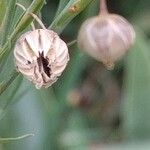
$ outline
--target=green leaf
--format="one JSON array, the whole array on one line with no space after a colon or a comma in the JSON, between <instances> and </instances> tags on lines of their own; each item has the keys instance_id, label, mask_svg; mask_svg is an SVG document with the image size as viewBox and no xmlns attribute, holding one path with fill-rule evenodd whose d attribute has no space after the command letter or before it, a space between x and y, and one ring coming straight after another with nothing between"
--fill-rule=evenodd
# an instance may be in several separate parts
<instances>
[{"instance_id":1,"label":"green leaf","mask_svg":"<svg viewBox=\"0 0 150 150\"><path fill-rule=\"evenodd\" d=\"M57 17L61 12L70 0L60 0L59 3L59 4L55 17Z\"/></svg>"},{"instance_id":2,"label":"green leaf","mask_svg":"<svg viewBox=\"0 0 150 150\"><path fill-rule=\"evenodd\" d=\"M6 13L3 23L2 21L1 32L2 41L1 42L3 46L6 41L9 35L11 24L15 15L15 9L16 11L15 7L16 5L16 0L10 0L8 4L7 11L6 9Z\"/></svg>"},{"instance_id":3,"label":"green leaf","mask_svg":"<svg viewBox=\"0 0 150 150\"><path fill-rule=\"evenodd\" d=\"M15 97L17 94L21 86L19 85L22 85L23 77L24 76L15 76L15 80L16 78L15 82L11 83L10 83L9 87L9 91L7 92L7 90L8 86L5 90L5 92L3 92L3 93L0 97L0 120L3 118L7 111L9 107L10 106L12 106L10 105L14 103L12 102L16 102L17 98ZM19 100L20 98L23 94L23 92L21 96L20 94ZM5 94L7 93L7 95Z\"/></svg>"},{"instance_id":4,"label":"green leaf","mask_svg":"<svg viewBox=\"0 0 150 150\"><path fill-rule=\"evenodd\" d=\"M142 32L137 30L137 40L134 49L130 51L127 61L125 84L126 82L124 96L125 94L124 105L124 124L125 124L124 128L126 135L132 139L137 139L135 138L141 139L150 138L150 121L149 117L150 111L150 64L149 57L150 59L149 45L146 41L146 37L145 36Z\"/></svg>"},{"instance_id":5,"label":"green leaf","mask_svg":"<svg viewBox=\"0 0 150 150\"><path fill-rule=\"evenodd\" d=\"M10 86L13 81L19 74L18 71L17 73L15 69L8 78L9 79L7 79L4 81L0 83L0 95Z\"/></svg>"},{"instance_id":6,"label":"green leaf","mask_svg":"<svg viewBox=\"0 0 150 150\"><path fill-rule=\"evenodd\" d=\"M62 11L55 19L52 23L49 28L55 31L59 34L63 31L64 28L68 25L71 20L81 12L93 1L95 0L70 0L70 1Z\"/></svg>"},{"instance_id":7,"label":"green leaf","mask_svg":"<svg viewBox=\"0 0 150 150\"><path fill-rule=\"evenodd\" d=\"M5 15L7 5L6 0L0 0L0 26L1 26L3 19Z\"/></svg>"}]
</instances>

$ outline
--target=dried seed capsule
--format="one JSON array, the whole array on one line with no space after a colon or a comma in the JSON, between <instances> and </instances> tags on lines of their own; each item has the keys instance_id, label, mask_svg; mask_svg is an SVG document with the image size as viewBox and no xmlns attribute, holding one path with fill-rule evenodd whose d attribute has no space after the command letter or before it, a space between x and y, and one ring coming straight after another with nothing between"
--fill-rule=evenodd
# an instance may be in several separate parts
<instances>
[{"instance_id":1,"label":"dried seed capsule","mask_svg":"<svg viewBox=\"0 0 150 150\"><path fill-rule=\"evenodd\" d=\"M103 3L103 8L101 12L98 16L91 18L85 21L81 27L78 37L78 43L79 47L89 54L91 56L99 61L103 62L105 66L109 69L112 69L114 65L114 62L120 59L133 44L134 42L135 36L135 32L131 24L124 18L118 15L114 14L109 14L106 9L106 7ZM104 0L100 0L103 1L104 3Z\"/></svg>"},{"instance_id":2,"label":"dried seed capsule","mask_svg":"<svg viewBox=\"0 0 150 150\"><path fill-rule=\"evenodd\" d=\"M16 66L19 72L20 72L27 78L35 84L36 88L40 89L38 88L44 87L46 88L50 86L55 82L56 82L58 78L61 74L65 68L69 59L68 49L66 43L60 39L56 32L51 31L53 30L41 29L36 29L38 30L30 31L22 35L18 40L15 47L14 52Z\"/></svg>"}]
</instances>

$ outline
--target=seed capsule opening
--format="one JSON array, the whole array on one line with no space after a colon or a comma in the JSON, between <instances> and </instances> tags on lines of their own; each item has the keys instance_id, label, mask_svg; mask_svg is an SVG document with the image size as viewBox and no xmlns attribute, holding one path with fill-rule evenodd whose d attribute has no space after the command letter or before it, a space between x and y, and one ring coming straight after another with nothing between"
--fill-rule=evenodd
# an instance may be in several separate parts
<instances>
[{"instance_id":1,"label":"seed capsule opening","mask_svg":"<svg viewBox=\"0 0 150 150\"><path fill-rule=\"evenodd\" d=\"M46 58L44 58L44 53L42 52L43 53L39 53L39 58L38 56L37 60L39 67L39 72L42 72L42 70L45 72L48 77L50 77L51 73L51 68L50 70L48 59Z\"/></svg>"}]
</instances>

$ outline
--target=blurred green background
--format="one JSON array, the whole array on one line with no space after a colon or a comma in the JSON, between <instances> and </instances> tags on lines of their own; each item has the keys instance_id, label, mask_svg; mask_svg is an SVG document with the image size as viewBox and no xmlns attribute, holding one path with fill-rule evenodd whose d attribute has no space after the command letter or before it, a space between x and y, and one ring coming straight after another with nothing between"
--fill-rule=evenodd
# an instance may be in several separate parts
<instances>
[{"instance_id":1,"label":"blurred green background","mask_svg":"<svg viewBox=\"0 0 150 150\"><path fill-rule=\"evenodd\" d=\"M131 22L135 28L137 37L135 44L123 60L117 63L113 71L109 71L104 68L102 64L90 58L79 50L76 44L69 48L70 57L70 61L64 73L54 85L48 89L36 90L34 86L20 75L6 91L0 97L0 137L6 138L11 137L16 137L27 134L34 133L33 137L1 144L0 150L135 150L150 150L150 38L150 0L108 0L108 7L110 12L119 14L123 16ZM79 28L81 24L85 19L98 13L99 0L93 0L93 2L69 24L61 34L62 39L67 42L76 39ZM42 22L48 27L54 19L59 5L59 0L47 0L47 4L43 8L41 12ZM8 68L14 68L12 55L10 55L5 72ZM20 0L20 3L27 7L33 1L29 0ZM23 11L17 8L16 17ZM6 76L1 76L2 81Z\"/></svg>"}]
</instances>

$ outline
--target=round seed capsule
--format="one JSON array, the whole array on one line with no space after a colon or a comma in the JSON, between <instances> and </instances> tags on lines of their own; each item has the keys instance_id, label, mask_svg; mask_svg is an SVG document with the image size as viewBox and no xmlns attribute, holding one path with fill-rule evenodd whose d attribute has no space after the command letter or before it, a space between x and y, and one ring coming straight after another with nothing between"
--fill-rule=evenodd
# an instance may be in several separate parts
<instances>
[{"instance_id":1,"label":"round seed capsule","mask_svg":"<svg viewBox=\"0 0 150 150\"><path fill-rule=\"evenodd\" d=\"M36 88L41 89L39 88L44 87L46 88L50 86L55 82L56 82L58 78L62 73L66 66L69 59L68 49L66 43L62 40L61 40L57 34L51 30L43 29L37 29L33 31L30 31L22 35L18 40L15 46L14 53L15 63L17 68L19 72L21 72L24 76L35 84Z\"/></svg>"},{"instance_id":2,"label":"round seed capsule","mask_svg":"<svg viewBox=\"0 0 150 150\"><path fill-rule=\"evenodd\" d=\"M114 65L114 62L120 59L133 44L134 42L135 37L135 33L133 28L131 24L124 18L118 15L114 14L108 14L110 13L106 14L101 14L98 16L89 19L84 22L79 32L78 39L78 43L79 47L89 54L91 56L99 61L103 62L103 63L108 69L112 69Z\"/></svg>"},{"instance_id":3,"label":"round seed capsule","mask_svg":"<svg viewBox=\"0 0 150 150\"><path fill-rule=\"evenodd\" d=\"M78 43L79 47L89 54L91 56L99 61L103 62L104 65L109 69L113 69L114 67L114 62L120 59L133 44L135 39L135 32L132 26L126 19L119 15L115 14L111 14L108 12L106 0L100 0L100 10L99 15L86 20L81 27L78 37Z\"/></svg>"}]
</instances>

